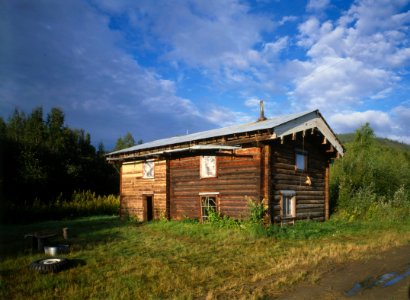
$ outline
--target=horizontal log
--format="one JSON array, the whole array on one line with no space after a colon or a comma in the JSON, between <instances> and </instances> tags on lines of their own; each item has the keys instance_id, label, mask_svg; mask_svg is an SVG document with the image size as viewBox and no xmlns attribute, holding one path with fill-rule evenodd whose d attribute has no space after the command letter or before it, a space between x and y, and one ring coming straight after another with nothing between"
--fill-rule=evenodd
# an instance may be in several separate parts
<instances>
[{"instance_id":1,"label":"horizontal log","mask_svg":"<svg viewBox=\"0 0 410 300\"><path fill-rule=\"evenodd\" d=\"M296 204L297 209L316 209L314 208L324 209L324 204Z\"/></svg>"},{"instance_id":2,"label":"horizontal log","mask_svg":"<svg viewBox=\"0 0 410 300\"><path fill-rule=\"evenodd\" d=\"M302 185L296 184L274 184L273 187L273 189L278 191L279 192L282 190L294 190L297 192L303 192L303 193L311 191L312 192L319 192L319 191L323 193L324 188L316 188L311 186L307 186L303 184Z\"/></svg>"},{"instance_id":3,"label":"horizontal log","mask_svg":"<svg viewBox=\"0 0 410 300\"><path fill-rule=\"evenodd\" d=\"M320 217L324 217L324 211L320 212L308 212L298 213L297 211L297 216L303 218L307 218L311 217L309 218Z\"/></svg>"},{"instance_id":4,"label":"horizontal log","mask_svg":"<svg viewBox=\"0 0 410 300\"><path fill-rule=\"evenodd\" d=\"M306 178L307 180L307 175L302 175L304 176L296 176L292 179L278 179L272 178L269 182L272 189L273 190L275 190L275 185L278 184L295 185L299 186L303 186L310 187L305 184ZM322 179L318 179L312 176L309 176L311 180L312 186L310 186L313 190L318 189L324 189L324 185L325 181Z\"/></svg>"},{"instance_id":5,"label":"horizontal log","mask_svg":"<svg viewBox=\"0 0 410 300\"><path fill-rule=\"evenodd\" d=\"M297 197L300 196L324 196L324 191L322 190L307 190L303 191L296 191L296 195ZM279 189L274 190L274 196L281 195L281 190Z\"/></svg>"},{"instance_id":6,"label":"horizontal log","mask_svg":"<svg viewBox=\"0 0 410 300\"><path fill-rule=\"evenodd\" d=\"M295 166L294 164L286 163L280 163L276 162L273 164L273 168L274 172L277 172L277 170L293 170L293 171L295 170Z\"/></svg>"},{"instance_id":7,"label":"horizontal log","mask_svg":"<svg viewBox=\"0 0 410 300\"><path fill-rule=\"evenodd\" d=\"M209 178L198 180L197 178L197 180L190 178L185 178L185 180L176 180L178 179L172 177L171 182L173 185L173 187L177 187L185 185L189 185L208 184L211 180L212 184L215 184L221 185L228 184L243 184L241 183L249 184L253 183L254 184L258 184L259 182L259 178L255 177L250 177L252 178L242 176L232 177L229 178L225 176L216 178Z\"/></svg>"},{"instance_id":8,"label":"horizontal log","mask_svg":"<svg viewBox=\"0 0 410 300\"><path fill-rule=\"evenodd\" d=\"M324 204L324 199L320 200L302 200L296 199L297 203L301 205L313 205ZM270 202L270 205L279 205L281 201L280 199L275 199Z\"/></svg>"},{"instance_id":9,"label":"horizontal log","mask_svg":"<svg viewBox=\"0 0 410 300\"><path fill-rule=\"evenodd\" d=\"M244 180L240 181L226 180L221 181L217 180L203 180L199 181L194 181L190 183L181 182L177 183L171 182L171 189L173 190L177 190L182 188L193 189L197 189L213 187L224 188L233 188L236 186L246 186L246 188L252 187L259 186L259 180L248 180L250 181Z\"/></svg>"},{"instance_id":10,"label":"horizontal log","mask_svg":"<svg viewBox=\"0 0 410 300\"><path fill-rule=\"evenodd\" d=\"M297 204L296 207L296 211L299 212L303 212L303 213L311 211L314 212L319 212L323 211L324 207L324 205L303 205ZM273 206L274 210L279 210L281 209L281 205L280 204L276 204Z\"/></svg>"},{"instance_id":11,"label":"horizontal log","mask_svg":"<svg viewBox=\"0 0 410 300\"><path fill-rule=\"evenodd\" d=\"M272 179L287 180L287 179L292 180L301 176L305 176L307 175L295 174L296 173L289 174L277 173L273 173L272 175ZM313 179L319 181L323 181L324 179L322 178L324 178L323 174L318 174L312 175L314 174L309 174L309 176Z\"/></svg>"},{"instance_id":12,"label":"horizontal log","mask_svg":"<svg viewBox=\"0 0 410 300\"><path fill-rule=\"evenodd\" d=\"M220 197L238 197L245 198L245 196L255 198L253 199L258 199L259 195L258 193L254 193L247 191L222 191L219 193L223 196ZM174 192L171 196L171 198L185 197L189 197L190 196L194 198L199 196L198 193L200 192L194 192L181 191L177 192ZM208 192L210 191L206 191L204 192Z\"/></svg>"},{"instance_id":13,"label":"horizontal log","mask_svg":"<svg viewBox=\"0 0 410 300\"><path fill-rule=\"evenodd\" d=\"M321 200L300 200L298 196L297 202L301 204L324 204L324 198Z\"/></svg>"}]
</instances>

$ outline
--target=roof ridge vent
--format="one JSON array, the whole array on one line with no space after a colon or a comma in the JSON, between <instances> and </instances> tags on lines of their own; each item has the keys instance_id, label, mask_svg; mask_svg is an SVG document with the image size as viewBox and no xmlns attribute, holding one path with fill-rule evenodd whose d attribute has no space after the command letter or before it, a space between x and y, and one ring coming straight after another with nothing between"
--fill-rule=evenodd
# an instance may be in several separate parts
<instances>
[{"instance_id":1,"label":"roof ridge vent","mask_svg":"<svg viewBox=\"0 0 410 300\"><path fill-rule=\"evenodd\" d=\"M264 114L264 104L263 100L260 100L260 115L257 121L258 121L258 122L267 120L267 119Z\"/></svg>"}]
</instances>

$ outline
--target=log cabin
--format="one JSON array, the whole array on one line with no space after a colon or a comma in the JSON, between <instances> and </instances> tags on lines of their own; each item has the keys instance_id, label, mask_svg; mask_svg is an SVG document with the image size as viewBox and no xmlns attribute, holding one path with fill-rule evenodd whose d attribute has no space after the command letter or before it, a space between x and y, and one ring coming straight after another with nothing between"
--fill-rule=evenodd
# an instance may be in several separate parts
<instances>
[{"instance_id":1,"label":"log cabin","mask_svg":"<svg viewBox=\"0 0 410 300\"><path fill-rule=\"evenodd\" d=\"M249 215L248 200L262 202L267 211L266 221L272 223L286 223L301 219L327 220L329 216L329 165L331 160L344 154L344 148L319 111L316 110L266 119L263 112L263 103L261 103L261 115L256 122L157 140L107 154L106 159L111 163L118 164L120 172L120 216L135 216L141 221L163 218L178 220L189 218L206 221L209 209L213 209L221 214L237 219L245 218Z\"/></svg>"}]
</instances>

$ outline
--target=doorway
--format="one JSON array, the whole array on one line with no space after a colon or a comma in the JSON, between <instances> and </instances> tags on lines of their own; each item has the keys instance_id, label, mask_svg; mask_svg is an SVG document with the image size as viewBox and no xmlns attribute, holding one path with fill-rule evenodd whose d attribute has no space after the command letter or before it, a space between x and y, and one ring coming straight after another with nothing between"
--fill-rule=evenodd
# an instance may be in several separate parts
<instances>
[{"instance_id":1,"label":"doorway","mask_svg":"<svg viewBox=\"0 0 410 300\"><path fill-rule=\"evenodd\" d=\"M146 196L146 220L149 221L153 220L153 196Z\"/></svg>"}]
</instances>

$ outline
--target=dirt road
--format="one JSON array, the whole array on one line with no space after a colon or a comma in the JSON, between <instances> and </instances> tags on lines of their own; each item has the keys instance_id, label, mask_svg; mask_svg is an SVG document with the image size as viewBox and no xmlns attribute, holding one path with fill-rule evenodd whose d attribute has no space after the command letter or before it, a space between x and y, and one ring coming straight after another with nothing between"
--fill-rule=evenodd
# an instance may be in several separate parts
<instances>
[{"instance_id":1,"label":"dirt road","mask_svg":"<svg viewBox=\"0 0 410 300\"><path fill-rule=\"evenodd\" d=\"M375 259L364 260L359 262L349 263L323 274L322 278L314 285L299 285L292 291L281 296L277 299L370 299L401 299L406 300L410 299L410 275L397 283L387 287L378 286L373 283L378 279L387 277L380 277L385 274L394 272L401 275L410 269L410 244L399 248L395 248L381 254ZM357 293L353 293L352 289L358 282L362 288L357 288ZM352 296L345 295L348 291L352 291Z\"/></svg>"}]
</instances>

